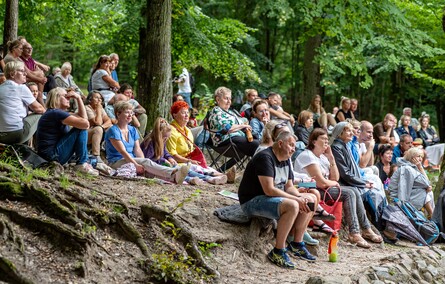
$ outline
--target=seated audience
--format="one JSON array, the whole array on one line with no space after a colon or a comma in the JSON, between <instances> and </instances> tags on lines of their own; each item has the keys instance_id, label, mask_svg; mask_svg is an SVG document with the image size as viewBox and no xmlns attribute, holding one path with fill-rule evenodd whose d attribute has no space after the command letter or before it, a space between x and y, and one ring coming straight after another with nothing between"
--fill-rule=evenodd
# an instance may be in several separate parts
<instances>
[{"instance_id":1,"label":"seated audience","mask_svg":"<svg viewBox=\"0 0 445 284\"><path fill-rule=\"evenodd\" d=\"M269 106L267 102L267 101L260 99L256 100L252 107L252 113L253 117L250 121L249 123L252 128L252 135L259 140L263 139L262 138L263 132L265 126L270 120Z\"/></svg>"},{"instance_id":2,"label":"seated audience","mask_svg":"<svg viewBox=\"0 0 445 284\"><path fill-rule=\"evenodd\" d=\"M37 142L38 154L49 161L56 161L63 165L69 162L75 153L77 159L75 168L81 172L96 175L100 174L88 163L88 155L87 144L89 123L84 105L81 96L72 90L68 92L64 89L57 87L49 92L46 103L47 110L38 123L37 136ZM79 106L77 114L71 114L67 112L69 105L69 99L72 97L77 101Z\"/></svg>"},{"instance_id":3,"label":"seated audience","mask_svg":"<svg viewBox=\"0 0 445 284\"><path fill-rule=\"evenodd\" d=\"M178 94L174 94L172 100L174 104L176 101L184 101L184 97L183 99L182 95Z\"/></svg>"},{"instance_id":4,"label":"seated audience","mask_svg":"<svg viewBox=\"0 0 445 284\"><path fill-rule=\"evenodd\" d=\"M379 156L379 160L376 164L376 166L379 170L379 176L382 182L385 183L385 182L389 176L391 168L392 163L393 151L390 145L388 144L384 144L380 145L378 154Z\"/></svg>"},{"instance_id":5,"label":"seated audience","mask_svg":"<svg viewBox=\"0 0 445 284\"><path fill-rule=\"evenodd\" d=\"M408 201L418 210L425 209L429 218L431 217L434 209L434 198L429 179L423 168L422 162L423 158L423 152L420 148L413 147L406 151L403 157L397 161L398 168L392 176L389 185L389 191L391 198L397 198L402 201Z\"/></svg>"},{"instance_id":6,"label":"seated audience","mask_svg":"<svg viewBox=\"0 0 445 284\"><path fill-rule=\"evenodd\" d=\"M113 53L109 55L110 59L110 70L111 76L114 81L119 82L117 73L116 69L118 66L119 62L119 58L118 54L114 53Z\"/></svg>"},{"instance_id":7,"label":"seated audience","mask_svg":"<svg viewBox=\"0 0 445 284\"><path fill-rule=\"evenodd\" d=\"M141 145L141 147L145 157L159 164L171 167L175 167L179 164L174 157L169 152L166 147L166 143L171 137L173 127L168 124L166 120L162 118L158 118L151 133L146 137ZM201 185L205 181L211 184L219 185L227 183L227 176L210 169L205 169L195 164L191 166L186 178L185 181L193 185ZM186 109L188 109L188 103L182 102L186 105Z\"/></svg>"},{"instance_id":8,"label":"seated audience","mask_svg":"<svg viewBox=\"0 0 445 284\"><path fill-rule=\"evenodd\" d=\"M309 111L302 110L298 116L298 124L296 128L295 129L295 134L298 138L298 140L303 142L306 147L307 145L309 137L309 136L313 128L314 121L313 118L313 114Z\"/></svg>"},{"instance_id":9,"label":"seated audience","mask_svg":"<svg viewBox=\"0 0 445 284\"><path fill-rule=\"evenodd\" d=\"M400 137L400 141L399 144L394 147L393 150L392 163L397 163L397 159L403 157L405 152L411 148L413 147L413 141L412 137L408 134L404 134Z\"/></svg>"},{"instance_id":10,"label":"seated audience","mask_svg":"<svg viewBox=\"0 0 445 284\"><path fill-rule=\"evenodd\" d=\"M353 114L355 119L359 121L360 120L359 115L358 104L358 100L354 98L352 98L351 101L350 106L350 110Z\"/></svg>"},{"instance_id":11,"label":"seated audience","mask_svg":"<svg viewBox=\"0 0 445 284\"><path fill-rule=\"evenodd\" d=\"M425 115L420 118L420 129L418 132L418 136L422 139L428 159L428 163L434 166L438 166L441 162L444 154L444 150L445 146L443 143L440 143L440 139L435 131L430 125L430 119L429 115Z\"/></svg>"},{"instance_id":12,"label":"seated audience","mask_svg":"<svg viewBox=\"0 0 445 284\"><path fill-rule=\"evenodd\" d=\"M279 93L270 92L267 99L270 107L269 109L270 115L271 120L275 120L284 121L289 123L289 128L293 133L293 126L295 125L295 121L294 117L290 114L284 111L282 107L281 108L282 100L281 95L277 94Z\"/></svg>"},{"instance_id":13,"label":"seated audience","mask_svg":"<svg viewBox=\"0 0 445 284\"><path fill-rule=\"evenodd\" d=\"M23 62L10 61L6 64L5 69L6 81L0 85L0 143L11 144L21 144L29 141L36 131L38 122L41 116L41 114L45 112L45 108L37 101L29 89L24 83L26 82L26 74ZM28 108L34 114L28 115Z\"/></svg>"},{"instance_id":14,"label":"seated audience","mask_svg":"<svg viewBox=\"0 0 445 284\"><path fill-rule=\"evenodd\" d=\"M117 120L117 124L113 125L105 134L105 141L108 164L113 168L116 169L127 163L131 163L135 165L137 174L142 175L148 174L149 176L153 176L172 182L179 184L182 184L189 170L190 166L185 165L177 168L166 167L158 164L149 159L145 158L138 141L139 135L135 127L129 125L134 115L132 106L129 102L121 101L114 104Z\"/></svg>"},{"instance_id":15,"label":"seated audience","mask_svg":"<svg viewBox=\"0 0 445 284\"><path fill-rule=\"evenodd\" d=\"M321 128L328 129L328 126L335 126L336 122L334 117L335 113L333 117L331 114L327 114L325 110L322 105L321 96L319 95L315 95L312 99L310 104L307 110L313 113L314 128Z\"/></svg>"},{"instance_id":16,"label":"seated audience","mask_svg":"<svg viewBox=\"0 0 445 284\"><path fill-rule=\"evenodd\" d=\"M215 100L217 104L210 112L209 119L209 126L212 133L211 136L214 147L222 147L230 145L230 139L236 145L240 155L253 156L260 142L256 138L251 142L248 141L245 133L246 129L251 132L251 126L247 124L247 120L239 116L237 113L230 109L231 101L231 90L225 87L219 87L215 92ZM219 169L222 173L236 164L235 158L232 158Z\"/></svg>"},{"instance_id":17,"label":"seated audience","mask_svg":"<svg viewBox=\"0 0 445 284\"><path fill-rule=\"evenodd\" d=\"M359 163L360 168L372 167L374 163L374 155L373 150L375 146L375 141L373 135L373 126L370 122L363 120L361 123L360 131L358 138L358 142L362 145L360 153L360 165Z\"/></svg>"},{"instance_id":18,"label":"seated audience","mask_svg":"<svg viewBox=\"0 0 445 284\"><path fill-rule=\"evenodd\" d=\"M96 91L92 91L86 98L85 106L88 120L90 124L88 131L88 144L91 144L91 154L96 157L98 162L103 162L100 156L101 144L105 133L112 125L111 119L107 115L103 107L103 98L100 92Z\"/></svg>"},{"instance_id":19,"label":"seated audience","mask_svg":"<svg viewBox=\"0 0 445 284\"><path fill-rule=\"evenodd\" d=\"M38 65L38 64L32 57L33 48L32 48L31 44L25 41L22 41L23 45L23 51L20 58L25 64L25 69L27 72L27 82L35 82L38 86L39 92L43 92L44 86L47 81L44 71L49 70L49 66L45 65L43 70L38 66L42 66L42 64Z\"/></svg>"},{"instance_id":20,"label":"seated audience","mask_svg":"<svg viewBox=\"0 0 445 284\"><path fill-rule=\"evenodd\" d=\"M396 122L396 119L394 115L390 113L386 114L383 121L378 123L374 126L374 134L373 132L375 143L374 150L374 154L376 154L378 150L379 145L382 144L391 144L391 146L395 146L396 144L394 138L394 130Z\"/></svg>"},{"instance_id":21,"label":"seated audience","mask_svg":"<svg viewBox=\"0 0 445 284\"><path fill-rule=\"evenodd\" d=\"M408 107L406 107L403 109L403 113L402 116L405 115L411 117L410 127L411 126L413 127L415 131L418 131L420 126L420 124L418 120L412 116L412 109ZM402 126L403 123L402 118L398 121L398 127Z\"/></svg>"},{"instance_id":22,"label":"seated audience","mask_svg":"<svg viewBox=\"0 0 445 284\"><path fill-rule=\"evenodd\" d=\"M21 41L17 39L16 40L10 41L7 44L8 52L4 58L4 63L6 64L12 61L18 62L22 62L22 60L20 58L23 52L23 45Z\"/></svg>"},{"instance_id":23,"label":"seated audience","mask_svg":"<svg viewBox=\"0 0 445 284\"><path fill-rule=\"evenodd\" d=\"M399 127L395 128L396 131L400 138L403 134L408 134L412 137L413 141L417 138L416 130L411 126L410 127L411 117L406 115L402 115L401 119L402 123L403 124Z\"/></svg>"},{"instance_id":24,"label":"seated audience","mask_svg":"<svg viewBox=\"0 0 445 284\"><path fill-rule=\"evenodd\" d=\"M309 222L313 215L313 211L308 207L308 203L317 203L316 196L310 193L301 193L293 186L293 176L289 159L292 155L295 148L296 137L288 132L282 132L277 138L277 140L272 147L262 151L253 157L247 166L240 185L238 194L242 210L250 217L258 216L278 220L276 240L274 247L268 255L268 259L273 263L281 267L294 269L295 265L289 258L288 253L309 261L315 261L316 259L307 249L303 240L303 236ZM293 241L286 247L286 240L289 234L293 234Z\"/></svg>"},{"instance_id":25,"label":"seated audience","mask_svg":"<svg viewBox=\"0 0 445 284\"><path fill-rule=\"evenodd\" d=\"M43 96L41 92L39 92L37 84L33 82L30 82L26 84L29 89L31 92L33 96L37 101L37 102L43 106L45 105L43 100ZM34 112L30 109L29 110L30 112ZM46 111L46 108L45 109Z\"/></svg>"},{"instance_id":26,"label":"seated audience","mask_svg":"<svg viewBox=\"0 0 445 284\"><path fill-rule=\"evenodd\" d=\"M77 93L81 95L83 95L82 91L80 89L76 84L74 81L72 74L71 76L72 67L70 62L66 62L62 64L61 68L61 72L54 75L54 78L58 87L61 87L66 89L71 88Z\"/></svg>"},{"instance_id":27,"label":"seated audience","mask_svg":"<svg viewBox=\"0 0 445 284\"><path fill-rule=\"evenodd\" d=\"M341 100L340 107L335 117L336 123L344 121L349 118L350 119L355 118L354 115L350 109L351 102L349 98L347 97L342 97Z\"/></svg>"},{"instance_id":28,"label":"seated audience","mask_svg":"<svg viewBox=\"0 0 445 284\"><path fill-rule=\"evenodd\" d=\"M103 54L99 59L92 72L91 81L92 89L99 91L102 95L104 99L104 103L107 104L110 99L115 95L115 91L117 91L120 87L119 83L112 79L109 68L110 60L109 56Z\"/></svg>"},{"instance_id":29,"label":"seated audience","mask_svg":"<svg viewBox=\"0 0 445 284\"><path fill-rule=\"evenodd\" d=\"M240 112L241 113L250 108L252 108L253 104L253 102L257 97L258 99L258 92L254 89L246 89L245 92L246 99L246 103L241 107ZM249 117L245 117L248 118L249 120Z\"/></svg>"},{"instance_id":30,"label":"seated audience","mask_svg":"<svg viewBox=\"0 0 445 284\"><path fill-rule=\"evenodd\" d=\"M333 200L337 199L341 189L341 194L340 199L343 203L343 215L349 228L349 241L358 246L364 248L371 248L370 244L366 242L363 238L369 239L370 241L380 243L383 239L372 231L370 222L367 218L365 209L362 201L360 192L355 187L349 186L340 186L338 182L340 176L333 153L329 144L328 136L326 130L316 127L309 137L307 149L300 154L297 158L294 165L296 171L305 173L315 179L317 188L323 199L328 190ZM326 201L332 201L328 197Z\"/></svg>"}]
</instances>

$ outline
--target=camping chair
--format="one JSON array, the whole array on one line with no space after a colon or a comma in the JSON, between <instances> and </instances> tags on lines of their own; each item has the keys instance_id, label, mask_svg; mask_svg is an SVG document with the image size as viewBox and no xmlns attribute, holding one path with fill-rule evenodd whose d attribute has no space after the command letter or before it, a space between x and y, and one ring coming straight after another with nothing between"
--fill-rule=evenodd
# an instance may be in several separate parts
<instances>
[{"instance_id":1,"label":"camping chair","mask_svg":"<svg viewBox=\"0 0 445 284\"><path fill-rule=\"evenodd\" d=\"M224 172L234 165L236 165L238 169L244 169L244 165L246 161L248 161L249 157L240 152L235 143L229 137L229 144L215 147L211 138L211 133L221 133L221 131L214 131L210 129L209 125L208 120L210 114L210 110L206 115L202 122L203 130L201 135L204 135L204 140L202 144L198 144L211 160L210 167L215 168L220 172Z\"/></svg>"}]
</instances>

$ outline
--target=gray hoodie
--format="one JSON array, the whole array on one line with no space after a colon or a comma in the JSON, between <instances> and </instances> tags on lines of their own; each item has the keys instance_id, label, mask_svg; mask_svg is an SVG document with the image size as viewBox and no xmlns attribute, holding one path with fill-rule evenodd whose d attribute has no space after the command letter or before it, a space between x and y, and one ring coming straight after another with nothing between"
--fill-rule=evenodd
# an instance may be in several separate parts
<instances>
[{"instance_id":1,"label":"gray hoodie","mask_svg":"<svg viewBox=\"0 0 445 284\"><path fill-rule=\"evenodd\" d=\"M399 158L397 163L398 167L397 171L393 175L390 180L389 189L391 199L397 198L402 201L409 201L413 206L419 210L424 206L427 194L426 189L430 184L426 176L418 170L417 166L406 160L402 158Z\"/></svg>"}]
</instances>

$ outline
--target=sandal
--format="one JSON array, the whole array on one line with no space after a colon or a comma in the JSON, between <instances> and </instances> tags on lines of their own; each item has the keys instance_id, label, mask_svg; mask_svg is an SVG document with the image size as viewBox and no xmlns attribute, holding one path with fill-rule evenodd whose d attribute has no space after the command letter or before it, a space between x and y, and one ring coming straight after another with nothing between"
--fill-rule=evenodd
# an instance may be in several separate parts
<instances>
[{"instance_id":1,"label":"sandal","mask_svg":"<svg viewBox=\"0 0 445 284\"><path fill-rule=\"evenodd\" d=\"M328 224L323 223L320 225L314 224L312 228L312 231L315 232L320 232L325 233L329 235L330 235L335 231L327 225Z\"/></svg>"},{"instance_id":2,"label":"sandal","mask_svg":"<svg viewBox=\"0 0 445 284\"><path fill-rule=\"evenodd\" d=\"M354 236L350 235L348 237L349 242L359 247L368 249L371 248L371 245L362 238L362 236L358 235Z\"/></svg>"},{"instance_id":3,"label":"sandal","mask_svg":"<svg viewBox=\"0 0 445 284\"><path fill-rule=\"evenodd\" d=\"M328 213L323 209L315 211L315 213L313 217L313 219L318 220L328 221L332 221L336 219L336 217L332 214L325 215L323 214L324 212Z\"/></svg>"},{"instance_id":4,"label":"sandal","mask_svg":"<svg viewBox=\"0 0 445 284\"><path fill-rule=\"evenodd\" d=\"M363 232L362 235L363 238L368 240L374 243L381 243L383 240L383 238L379 235L373 232Z\"/></svg>"}]
</instances>

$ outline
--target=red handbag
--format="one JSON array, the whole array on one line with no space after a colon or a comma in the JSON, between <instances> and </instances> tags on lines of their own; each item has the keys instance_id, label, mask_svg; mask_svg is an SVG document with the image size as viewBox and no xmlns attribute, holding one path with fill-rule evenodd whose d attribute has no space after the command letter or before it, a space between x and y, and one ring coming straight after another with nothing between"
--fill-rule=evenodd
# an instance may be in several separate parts
<instances>
[{"instance_id":1,"label":"red handbag","mask_svg":"<svg viewBox=\"0 0 445 284\"><path fill-rule=\"evenodd\" d=\"M340 201L341 193L341 189L339 186L339 193L338 197L335 201L329 192L330 188L325 191L322 201L321 199L319 205L327 212L335 216L336 218L335 220L331 221L325 221L326 224L333 229L337 231L341 229L342 221L342 202ZM326 196L329 196L329 200L327 202L326 200Z\"/></svg>"},{"instance_id":2,"label":"red handbag","mask_svg":"<svg viewBox=\"0 0 445 284\"><path fill-rule=\"evenodd\" d=\"M200 166L204 168L206 168L208 167L206 162L205 157L203 153L200 148L189 139L187 135L186 135L181 131L174 125L172 125L176 130L190 142L193 144L194 148L194 150L187 155L186 158L198 161Z\"/></svg>"}]
</instances>

